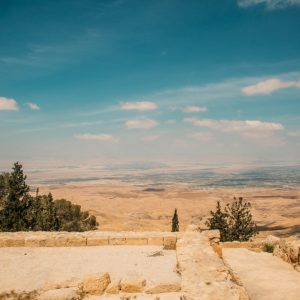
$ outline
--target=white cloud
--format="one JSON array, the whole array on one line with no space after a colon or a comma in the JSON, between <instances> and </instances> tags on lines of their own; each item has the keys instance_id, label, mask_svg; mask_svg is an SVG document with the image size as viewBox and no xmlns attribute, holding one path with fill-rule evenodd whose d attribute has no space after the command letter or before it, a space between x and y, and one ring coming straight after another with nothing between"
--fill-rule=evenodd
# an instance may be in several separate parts
<instances>
[{"instance_id":1,"label":"white cloud","mask_svg":"<svg viewBox=\"0 0 300 300\"><path fill-rule=\"evenodd\" d=\"M242 91L245 95L249 96L257 94L265 94L267 95L281 89L292 88L300 88L300 81L291 81L293 80L288 81L284 81L277 78L273 78L259 82L256 84L247 86L243 88L242 87Z\"/></svg>"},{"instance_id":2,"label":"white cloud","mask_svg":"<svg viewBox=\"0 0 300 300\"><path fill-rule=\"evenodd\" d=\"M19 110L17 102L14 99L10 98L0 97L0 111L3 110L11 111L15 111Z\"/></svg>"},{"instance_id":3,"label":"white cloud","mask_svg":"<svg viewBox=\"0 0 300 300\"><path fill-rule=\"evenodd\" d=\"M28 102L27 105L31 110L40 110L39 104L38 106L36 103Z\"/></svg>"},{"instance_id":4,"label":"white cloud","mask_svg":"<svg viewBox=\"0 0 300 300\"><path fill-rule=\"evenodd\" d=\"M182 110L187 113L200 112L205 112L207 111L207 107L195 106L187 106Z\"/></svg>"},{"instance_id":5,"label":"white cloud","mask_svg":"<svg viewBox=\"0 0 300 300\"><path fill-rule=\"evenodd\" d=\"M146 136L142 138L143 141L150 142L158 140L160 137L160 135L153 135L149 136Z\"/></svg>"},{"instance_id":6,"label":"white cloud","mask_svg":"<svg viewBox=\"0 0 300 300\"><path fill-rule=\"evenodd\" d=\"M152 119L137 119L133 120L128 120L125 124L127 128L132 129L150 129L157 126L158 124L158 122Z\"/></svg>"},{"instance_id":7,"label":"white cloud","mask_svg":"<svg viewBox=\"0 0 300 300\"><path fill-rule=\"evenodd\" d=\"M124 110L132 110L145 111L156 110L158 107L156 103L147 101L141 101L139 102L125 102L120 104L121 109Z\"/></svg>"},{"instance_id":8,"label":"white cloud","mask_svg":"<svg viewBox=\"0 0 300 300\"><path fill-rule=\"evenodd\" d=\"M268 131L270 132L282 130L285 128L279 123L265 122L257 120L247 120L243 121L229 120L225 120L203 119L199 119L194 117L192 118L187 118L183 120L194 125L194 126L205 127L214 130L225 132L238 132L242 133L257 132L264 132Z\"/></svg>"},{"instance_id":9,"label":"white cloud","mask_svg":"<svg viewBox=\"0 0 300 300\"><path fill-rule=\"evenodd\" d=\"M192 133L188 135L188 137L193 139L196 140L200 141L205 142L211 141L213 139L213 135L211 133L205 132L194 132L196 133Z\"/></svg>"},{"instance_id":10,"label":"white cloud","mask_svg":"<svg viewBox=\"0 0 300 300\"><path fill-rule=\"evenodd\" d=\"M280 9L291 6L296 5L300 5L300 0L238 0L238 5L243 8L246 8L252 6L258 5L260 4L264 4L267 8L271 10Z\"/></svg>"},{"instance_id":11,"label":"white cloud","mask_svg":"<svg viewBox=\"0 0 300 300\"><path fill-rule=\"evenodd\" d=\"M294 131L288 132L288 135L294 137L300 137L300 130L296 130L298 131Z\"/></svg>"},{"instance_id":12,"label":"white cloud","mask_svg":"<svg viewBox=\"0 0 300 300\"><path fill-rule=\"evenodd\" d=\"M92 141L97 141L112 142L116 142L117 140L112 135L108 134L94 134L86 133L84 134L75 134L74 137L75 138L79 140Z\"/></svg>"}]
</instances>

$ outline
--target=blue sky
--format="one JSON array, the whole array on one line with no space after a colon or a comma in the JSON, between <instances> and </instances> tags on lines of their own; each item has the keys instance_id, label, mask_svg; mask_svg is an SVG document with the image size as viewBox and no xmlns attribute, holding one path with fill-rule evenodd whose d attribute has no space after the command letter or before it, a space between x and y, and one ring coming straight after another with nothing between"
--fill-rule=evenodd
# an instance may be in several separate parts
<instances>
[{"instance_id":1,"label":"blue sky","mask_svg":"<svg viewBox=\"0 0 300 300\"><path fill-rule=\"evenodd\" d=\"M0 160L14 161L19 160L74 161L80 163L87 161L133 161L246 163L256 161L272 162L276 161L299 162L300 138L300 34L300 0L185 0L137 1L133 0L87 1L72 0L50 1L20 0L0 1Z\"/></svg>"}]
</instances>

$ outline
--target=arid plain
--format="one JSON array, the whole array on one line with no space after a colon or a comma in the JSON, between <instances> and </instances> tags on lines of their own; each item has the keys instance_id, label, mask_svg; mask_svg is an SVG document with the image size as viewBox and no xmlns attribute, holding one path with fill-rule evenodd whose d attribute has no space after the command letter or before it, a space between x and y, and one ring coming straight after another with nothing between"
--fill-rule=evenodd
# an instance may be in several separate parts
<instances>
[{"instance_id":1,"label":"arid plain","mask_svg":"<svg viewBox=\"0 0 300 300\"><path fill-rule=\"evenodd\" d=\"M262 230L262 234L269 234L271 230L275 234L293 234L300 233L300 189L249 188L227 188L199 189L183 186L165 186L163 191L147 190L147 186L128 184L119 182L111 183L92 182L88 183L74 183L62 185L46 185L41 187L41 192L51 192L55 198L66 198L88 210L97 217L100 230L128 230L133 231L170 230L172 215L175 207L179 210L180 228L184 229L189 223L198 223L202 217L208 216L210 210L214 208L218 199L224 204L230 202L234 196L241 196L251 202L255 220Z\"/></svg>"},{"instance_id":2,"label":"arid plain","mask_svg":"<svg viewBox=\"0 0 300 300\"><path fill-rule=\"evenodd\" d=\"M51 192L55 198L64 198L82 206L83 210L88 210L97 217L99 224L99 230L127 231L170 231L171 219L175 208L178 209L180 225L180 230L184 230L191 223L199 223L201 218L209 216L210 210L214 209L218 200L223 206L233 200L233 197L242 197L252 204L252 213L262 235L272 234L286 236L300 234L300 203L299 168L294 166L290 167L282 166L268 168L229 166L231 167L204 167L178 166L172 167L160 165L142 165L102 166L89 164L84 166L48 164L40 165L25 163L24 168L28 182L32 189L33 194L38 186L41 194Z\"/></svg>"}]
</instances>

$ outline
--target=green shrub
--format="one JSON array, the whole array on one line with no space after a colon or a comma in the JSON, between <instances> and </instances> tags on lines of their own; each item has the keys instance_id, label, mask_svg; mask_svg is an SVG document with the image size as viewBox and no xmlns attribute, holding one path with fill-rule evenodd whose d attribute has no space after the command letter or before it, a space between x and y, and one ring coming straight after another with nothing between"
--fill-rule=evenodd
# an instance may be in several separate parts
<instances>
[{"instance_id":1,"label":"green shrub","mask_svg":"<svg viewBox=\"0 0 300 300\"><path fill-rule=\"evenodd\" d=\"M257 234L257 227L255 223L252 219L251 209L251 205L249 202L245 202L241 196L238 200L235 197L232 204L227 204L223 212L219 201L217 204L216 211L211 211L211 217L206 223L211 230L216 229L220 230L221 242L230 241L247 241L253 236Z\"/></svg>"},{"instance_id":2,"label":"green shrub","mask_svg":"<svg viewBox=\"0 0 300 300\"><path fill-rule=\"evenodd\" d=\"M274 249L274 245L269 243L264 243L262 249L264 252L273 253Z\"/></svg>"}]
</instances>

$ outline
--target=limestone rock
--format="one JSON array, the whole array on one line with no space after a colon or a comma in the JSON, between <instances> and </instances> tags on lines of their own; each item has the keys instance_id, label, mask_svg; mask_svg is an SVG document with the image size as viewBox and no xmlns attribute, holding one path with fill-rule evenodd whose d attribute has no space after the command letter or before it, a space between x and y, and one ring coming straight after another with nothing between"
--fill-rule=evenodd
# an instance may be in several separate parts
<instances>
[{"instance_id":1,"label":"limestone rock","mask_svg":"<svg viewBox=\"0 0 300 300\"><path fill-rule=\"evenodd\" d=\"M108 294L118 294L120 291L121 287L120 280L112 280L110 284L108 286L105 292Z\"/></svg>"},{"instance_id":2,"label":"limestone rock","mask_svg":"<svg viewBox=\"0 0 300 300\"><path fill-rule=\"evenodd\" d=\"M181 285L179 280L178 282L168 283L150 283L148 287L147 285L145 292L148 294L157 294L166 293L179 292L181 289Z\"/></svg>"},{"instance_id":3,"label":"limestone rock","mask_svg":"<svg viewBox=\"0 0 300 300\"><path fill-rule=\"evenodd\" d=\"M203 234L208 237L210 241L219 242L220 240L220 231L218 230L206 230L208 231L204 231Z\"/></svg>"},{"instance_id":4,"label":"limestone rock","mask_svg":"<svg viewBox=\"0 0 300 300\"><path fill-rule=\"evenodd\" d=\"M168 237L164 237L164 249L167 250L175 250L176 248L176 244L177 240L176 236L170 236Z\"/></svg>"},{"instance_id":5,"label":"limestone rock","mask_svg":"<svg viewBox=\"0 0 300 300\"><path fill-rule=\"evenodd\" d=\"M74 288L65 288L61 289L57 289L49 290L41 294L38 298L38 300L79 300L80 298L80 297L77 293L76 289Z\"/></svg>"},{"instance_id":6,"label":"limestone rock","mask_svg":"<svg viewBox=\"0 0 300 300\"><path fill-rule=\"evenodd\" d=\"M101 274L96 274L87 276L83 281L82 288L84 293L95 295L99 295L103 294L106 289L110 283L111 282L110 277L108 273L99 273Z\"/></svg>"},{"instance_id":7,"label":"limestone rock","mask_svg":"<svg viewBox=\"0 0 300 300\"><path fill-rule=\"evenodd\" d=\"M268 235L263 242L263 244L273 245L274 246L279 244L280 238L277 237L272 235Z\"/></svg>"},{"instance_id":8,"label":"limestone rock","mask_svg":"<svg viewBox=\"0 0 300 300\"><path fill-rule=\"evenodd\" d=\"M126 278L121 281L121 291L127 293L138 293L142 292L146 284L146 280L138 278Z\"/></svg>"}]
</instances>

